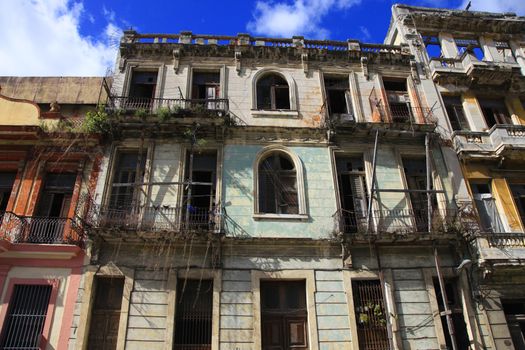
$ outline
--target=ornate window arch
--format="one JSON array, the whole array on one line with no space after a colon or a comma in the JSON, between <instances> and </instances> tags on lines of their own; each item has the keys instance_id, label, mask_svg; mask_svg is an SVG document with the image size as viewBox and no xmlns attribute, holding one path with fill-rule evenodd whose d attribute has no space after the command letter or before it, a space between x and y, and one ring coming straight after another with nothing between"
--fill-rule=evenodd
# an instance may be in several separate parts
<instances>
[{"instance_id":1,"label":"ornate window arch","mask_svg":"<svg viewBox=\"0 0 525 350\"><path fill-rule=\"evenodd\" d=\"M296 85L294 80L288 73L280 72L271 68L264 68L256 72L253 78L252 89L252 109L261 111L297 111L296 90Z\"/></svg>"},{"instance_id":2,"label":"ornate window arch","mask_svg":"<svg viewBox=\"0 0 525 350\"><path fill-rule=\"evenodd\" d=\"M256 196L254 201L255 213L256 217L263 218L306 218L306 206L304 180L302 163L298 156L285 147L279 146L269 146L261 150L258 154L254 163L254 187Z\"/></svg>"}]
</instances>

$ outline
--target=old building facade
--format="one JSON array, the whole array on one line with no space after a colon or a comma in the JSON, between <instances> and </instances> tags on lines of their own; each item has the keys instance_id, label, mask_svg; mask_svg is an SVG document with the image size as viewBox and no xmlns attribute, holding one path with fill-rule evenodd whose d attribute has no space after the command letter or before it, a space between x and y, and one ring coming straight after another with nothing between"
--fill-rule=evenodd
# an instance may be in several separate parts
<instances>
[{"instance_id":1,"label":"old building facade","mask_svg":"<svg viewBox=\"0 0 525 350\"><path fill-rule=\"evenodd\" d=\"M256 38L245 34L234 36L123 33L114 74L101 81L98 100L104 107L89 115L89 128L78 134L41 124L51 114L26 101L0 100L5 161L15 175L1 227L3 280L0 344L4 347L9 330L7 319L14 314L12 286L55 284L51 289L53 318L44 314L42 335L48 349L207 349L211 350L286 349L523 349L524 298L523 293L523 196L521 143L523 139L525 63L525 19L514 15L441 10L395 5L385 44L308 40L300 36L289 39ZM56 230L44 225L39 233L61 232L51 241L30 241L38 230L31 225L49 191L52 200L47 211L59 208L65 223ZM61 102L62 109L73 108L74 102ZM48 185L56 174L67 174L62 178ZM23 88L8 96L21 98ZM13 132L23 136L13 142ZM70 183L70 192L59 191Z\"/></svg>"},{"instance_id":2,"label":"old building facade","mask_svg":"<svg viewBox=\"0 0 525 350\"><path fill-rule=\"evenodd\" d=\"M523 256L524 211L522 195L524 179L522 146L525 117L525 62L524 48L525 18L511 14L473 13L465 11L455 11L398 6L393 7L393 19L386 42L406 43L414 56L421 78L421 84L438 91L437 104L441 106L442 136L459 158L470 199L479 216L481 227L480 234L471 238L469 253L474 263L470 277L474 304L481 313L479 320L481 332L484 336L484 346L488 348L508 348L513 341L515 349L525 348L523 332L523 287L524 279Z\"/></svg>"},{"instance_id":3,"label":"old building facade","mask_svg":"<svg viewBox=\"0 0 525 350\"><path fill-rule=\"evenodd\" d=\"M42 78L0 77L0 247L0 295L2 306L0 313L0 346L4 349L65 349L68 345L76 302L84 266L89 262L85 250L85 235L76 214L76 207L82 192L86 192L96 183L92 176L92 170L96 168L98 137L82 131L81 122L87 111L96 109L102 78L62 78L46 77Z\"/></svg>"}]
</instances>

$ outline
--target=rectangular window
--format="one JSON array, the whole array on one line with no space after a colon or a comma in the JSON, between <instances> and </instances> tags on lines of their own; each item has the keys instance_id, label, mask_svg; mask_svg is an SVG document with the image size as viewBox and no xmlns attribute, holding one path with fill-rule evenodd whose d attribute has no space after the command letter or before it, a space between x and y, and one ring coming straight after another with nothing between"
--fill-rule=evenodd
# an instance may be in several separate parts
<instances>
[{"instance_id":1,"label":"rectangular window","mask_svg":"<svg viewBox=\"0 0 525 350\"><path fill-rule=\"evenodd\" d=\"M468 123L465 116L463 107L461 99L459 96L443 96L446 111L452 127L453 131L464 130L470 130Z\"/></svg>"},{"instance_id":2,"label":"rectangular window","mask_svg":"<svg viewBox=\"0 0 525 350\"><path fill-rule=\"evenodd\" d=\"M429 59L442 57L442 55L440 42L438 37L434 35L423 35L423 40Z\"/></svg>"},{"instance_id":3,"label":"rectangular window","mask_svg":"<svg viewBox=\"0 0 525 350\"><path fill-rule=\"evenodd\" d=\"M397 123L410 123L414 120L410 106L410 102L407 85L407 79L383 78L383 83L390 108L390 113L392 118L392 122Z\"/></svg>"},{"instance_id":4,"label":"rectangular window","mask_svg":"<svg viewBox=\"0 0 525 350\"><path fill-rule=\"evenodd\" d=\"M29 236L29 242L34 243L60 243L63 239L63 233L68 214L71 204L71 200L76 179L76 175L72 173L49 173L45 176L43 188L36 207L35 216L30 219L29 226L30 231Z\"/></svg>"},{"instance_id":5,"label":"rectangular window","mask_svg":"<svg viewBox=\"0 0 525 350\"><path fill-rule=\"evenodd\" d=\"M133 71L132 74L129 92L125 107L128 109L144 109L149 110L153 105L153 98L155 97L155 93L157 81L157 71Z\"/></svg>"},{"instance_id":6,"label":"rectangular window","mask_svg":"<svg viewBox=\"0 0 525 350\"><path fill-rule=\"evenodd\" d=\"M478 98L479 103L483 113L488 128L490 128L497 124L512 124L512 120L506 106L503 98Z\"/></svg>"},{"instance_id":7,"label":"rectangular window","mask_svg":"<svg viewBox=\"0 0 525 350\"><path fill-rule=\"evenodd\" d=\"M345 233L355 233L366 228L366 220L368 205L368 193L366 185L364 164L362 156L336 156L336 163L341 210L341 219Z\"/></svg>"},{"instance_id":8,"label":"rectangular window","mask_svg":"<svg viewBox=\"0 0 525 350\"><path fill-rule=\"evenodd\" d=\"M285 349L308 349L308 337L306 300L305 281L261 281L260 285L261 297L262 350Z\"/></svg>"},{"instance_id":9,"label":"rectangular window","mask_svg":"<svg viewBox=\"0 0 525 350\"><path fill-rule=\"evenodd\" d=\"M328 114L332 117L336 117L340 118L340 121L353 121L353 112L348 77L325 77L324 83L326 94L326 103L328 110Z\"/></svg>"},{"instance_id":10,"label":"rectangular window","mask_svg":"<svg viewBox=\"0 0 525 350\"><path fill-rule=\"evenodd\" d=\"M427 193L423 192L427 190L427 178L426 161L424 157L403 157L402 160L404 172L412 208L411 218L415 221L417 232L428 232L428 202ZM432 197L433 205L435 200L435 196Z\"/></svg>"},{"instance_id":11,"label":"rectangular window","mask_svg":"<svg viewBox=\"0 0 525 350\"><path fill-rule=\"evenodd\" d=\"M28 285L16 284L11 297L0 340L0 349L40 349L43 331L49 305L52 289L52 285Z\"/></svg>"},{"instance_id":12,"label":"rectangular window","mask_svg":"<svg viewBox=\"0 0 525 350\"><path fill-rule=\"evenodd\" d=\"M177 283L177 295L174 346L174 350L211 350L212 330L213 302L213 281L209 280L191 280L179 279Z\"/></svg>"},{"instance_id":13,"label":"rectangular window","mask_svg":"<svg viewBox=\"0 0 525 350\"><path fill-rule=\"evenodd\" d=\"M132 211L134 207L138 205L139 198L139 187L134 184L137 182L141 183L143 179L145 162L145 151L142 155L137 151L123 151L118 153L115 162L116 165L114 171L111 191L109 201L109 206L112 211L116 213L117 211L125 213L128 213Z\"/></svg>"},{"instance_id":14,"label":"rectangular window","mask_svg":"<svg viewBox=\"0 0 525 350\"><path fill-rule=\"evenodd\" d=\"M16 176L16 173L12 172L1 172L0 175L0 215L2 215L6 210L9 199Z\"/></svg>"},{"instance_id":15,"label":"rectangular window","mask_svg":"<svg viewBox=\"0 0 525 350\"><path fill-rule=\"evenodd\" d=\"M502 305L505 315L508 327L512 338L513 344L515 349L525 349L525 300L521 299L517 299L515 300L502 300Z\"/></svg>"},{"instance_id":16,"label":"rectangular window","mask_svg":"<svg viewBox=\"0 0 525 350\"><path fill-rule=\"evenodd\" d=\"M502 57L504 62L509 63L516 63L516 60L513 52L508 41L495 41L494 44L498 52Z\"/></svg>"},{"instance_id":17,"label":"rectangular window","mask_svg":"<svg viewBox=\"0 0 525 350\"><path fill-rule=\"evenodd\" d=\"M388 350L389 346L385 306L382 289L379 280L353 280L352 285L353 298L357 327L359 346L359 350Z\"/></svg>"},{"instance_id":18,"label":"rectangular window","mask_svg":"<svg viewBox=\"0 0 525 350\"><path fill-rule=\"evenodd\" d=\"M117 343L122 301L124 286L124 278L96 277L95 281L95 295L92 310L88 341L88 349L103 349L107 350L116 349Z\"/></svg>"},{"instance_id":19,"label":"rectangular window","mask_svg":"<svg viewBox=\"0 0 525 350\"><path fill-rule=\"evenodd\" d=\"M487 182L481 182L479 183L471 183L470 185L478 213L480 217L482 228L485 232L491 232L495 233L500 232L505 232L505 230L502 222L493 196L491 190L491 184Z\"/></svg>"},{"instance_id":20,"label":"rectangular window","mask_svg":"<svg viewBox=\"0 0 525 350\"><path fill-rule=\"evenodd\" d=\"M463 55L464 52L468 51L473 53L477 60L482 61L484 58L484 52L481 47L478 40L477 39L469 38L456 38L455 41L459 54L459 55Z\"/></svg>"},{"instance_id":21,"label":"rectangular window","mask_svg":"<svg viewBox=\"0 0 525 350\"><path fill-rule=\"evenodd\" d=\"M220 72L199 72L194 71L192 78L192 89L191 98L196 101L193 102L194 105L199 105L211 110L221 109L219 103L215 100L219 98L220 94Z\"/></svg>"},{"instance_id":22,"label":"rectangular window","mask_svg":"<svg viewBox=\"0 0 525 350\"><path fill-rule=\"evenodd\" d=\"M184 204L183 206L185 215L183 221L188 229L212 229L214 224L213 219L213 214L215 202L216 180L217 152L213 150L194 153L192 158L189 151L186 156L185 181L198 184L192 184L185 187L184 196Z\"/></svg>"},{"instance_id":23,"label":"rectangular window","mask_svg":"<svg viewBox=\"0 0 525 350\"><path fill-rule=\"evenodd\" d=\"M451 313L451 315L456 342L457 348L459 350L466 350L471 349L466 324L464 318L463 309L458 287L458 281L455 277L454 279L444 279L444 286L448 308ZM434 278L433 283L439 310L441 314L441 322L446 342L447 349L452 349L452 345L447 320L444 311L444 303L438 278Z\"/></svg>"},{"instance_id":24,"label":"rectangular window","mask_svg":"<svg viewBox=\"0 0 525 350\"><path fill-rule=\"evenodd\" d=\"M510 189L512 193L516 207L517 208L521 218L522 225L525 225L525 184L510 184Z\"/></svg>"}]
</instances>

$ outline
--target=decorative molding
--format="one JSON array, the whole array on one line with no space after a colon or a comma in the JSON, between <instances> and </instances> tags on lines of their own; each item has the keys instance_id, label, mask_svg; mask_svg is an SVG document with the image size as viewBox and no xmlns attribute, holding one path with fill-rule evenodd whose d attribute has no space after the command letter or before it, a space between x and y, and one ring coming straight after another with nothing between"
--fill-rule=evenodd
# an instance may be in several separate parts
<instances>
[{"instance_id":1,"label":"decorative molding","mask_svg":"<svg viewBox=\"0 0 525 350\"><path fill-rule=\"evenodd\" d=\"M178 74L179 70L181 54L181 49L179 48L175 48L177 49L173 49L172 53L173 61L172 61L175 73Z\"/></svg>"}]
</instances>

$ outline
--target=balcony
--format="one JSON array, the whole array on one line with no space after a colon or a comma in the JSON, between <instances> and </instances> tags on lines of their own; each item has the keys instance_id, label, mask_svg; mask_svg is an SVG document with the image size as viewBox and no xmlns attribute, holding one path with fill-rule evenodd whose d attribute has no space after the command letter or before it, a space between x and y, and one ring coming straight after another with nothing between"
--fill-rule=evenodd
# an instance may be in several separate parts
<instances>
[{"instance_id":1,"label":"balcony","mask_svg":"<svg viewBox=\"0 0 525 350\"><path fill-rule=\"evenodd\" d=\"M510 83L513 78L521 75L520 67L518 63L514 61L502 62L479 61L473 53L466 51L457 58L448 58L440 57L431 59L429 64L432 78L436 82L442 84L453 81L469 86L473 83L479 85L499 86L506 83Z\"/></svg>"},{"instance_id":2,"label":"balcony","mask_svg":"<svg viewBox=\"0 0 525 350\"><path fill-rule=\"evenodd\" d=\"M508 156L517 151L523 151L525 148L525 126L515 125L508 125L498 124L493 126L490 130L484 132L456 131L453 135L454 146L458 154L465 157L491 157Z\"/></svg>"},{"instance_id":3,"label":"balcony","mask_svg":"<svg viewBox=\"0 0 525 350\"><path fill-rule=\"evenodd\" d=\"M155 237L160 237L160 234L193 234L220 233L221 221L221 211L219 207L212 210L193 207L158 207L154 206L135 209L136 208L124 208L120 209L106 208L98 208L95 206L86 220L87 226L104 235L111 235L111 232L122 232L122 237L135 235L139 237L146 238L150 236Z\"/></svg>"},{"instance_id":4,"label":"balcony","mask_svg":"<svg viewBox=\"0 0 525 350\"><path fill-rule=\"evenodd\" d=\"M416 107L409 104L392 104L387 107L381 101L376 103L372 103L372 122L389 124L390 128L399 129L413 128L417 126L424 129L427 128L434 129L436 120L433 114L431 108L423 107Z\"/></svg>"},{"instance_id":5,"label":"balcony","mask_svg":"<svg viewBox=\"0 0 525 350\"><path fill-rule=\"evenodd\" d=\"M182 118L211 119L223 119L227 116L229 107L229 99L181 99L159 98L134 97L120 96L109 96L105 107L107 112L111 114L122 115L129 119L134 117L143 118L150 117L156 115L160 120L165 122Z\"/></svg>"},{"instance_id":6,"label":"balcony","mask_svg":"<svg viewBox=\"0 0 525 350\"><path fill-rule=\"evenodd\" d=\"M368 229L368 221L366 213L358 213L341 209L333 215L337 229L341 233L345 236L351 239L359 239L359 237L367 237L368 240L372 235L374 239L391 238L412 238L416 236L426 236L467 234L477 230L477 222L464 218L460 219L460 213L456 210L442 210L436 209L432 210L430 233L429 235L428 212L426 209L407 209L373 210L370 219L370 228Z\"/></svg>"},{"instance_id":7,"label":"balcony","mask_svg":"<svg viewBox=\"0 0 525 350\"><path fill-rule=\"evenodd\" d=\"M17 244L21 243L40 244L57 244L76 245L83 248L84 240L84 236L82 230L75 221L69 218L48 217L26 216L21 216L10 212L6 212L1 215L1 225L2 239Z\"/></svg>"}]
</instances>

